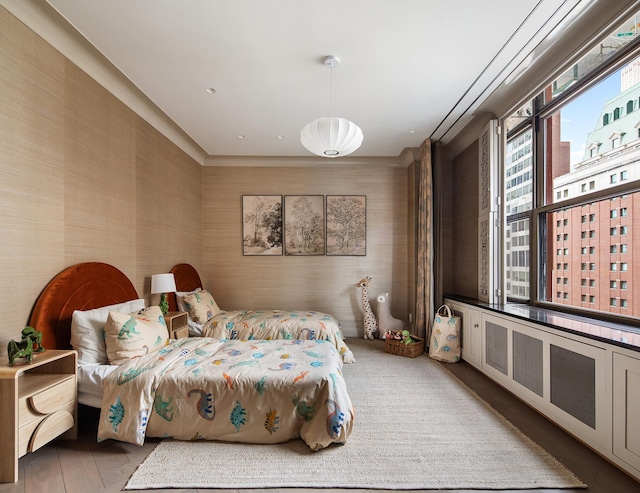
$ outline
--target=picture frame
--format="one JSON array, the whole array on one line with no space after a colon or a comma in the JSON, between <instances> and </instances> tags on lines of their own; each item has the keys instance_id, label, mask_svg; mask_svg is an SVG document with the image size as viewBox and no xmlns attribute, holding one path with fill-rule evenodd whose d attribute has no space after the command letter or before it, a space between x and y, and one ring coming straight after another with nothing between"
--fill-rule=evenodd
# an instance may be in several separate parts
<instances>
[{"instance_id":1,"label":"picture frame","mask_svg":"<svg viewBox=\"0 0 640 493\"><path fill-rule=\"evenodd\" d=\"M366 256L366 207L367 197L363 195L326 195L326 256Z\"/></svg>"},{"instance_id":2,"label":"picture frame","mask_svg":"<svg viewBox=\"0 0 640 493\"><path fill-rule=\"evenodd\" d=\"M274 256L283 255L283 195L242 195L242 232L243 256Z\"/></svg>"},{"instance_id":3,"label":"picture frame","mask_svg":"<svg viewBox=\"0 0 640 493\"><path fill-rule=\"evenodd\" d=\"M284 250L285 256L292 256L325 255L325 246L324 195L284 195Z\"/></svg>"}]
</instances>

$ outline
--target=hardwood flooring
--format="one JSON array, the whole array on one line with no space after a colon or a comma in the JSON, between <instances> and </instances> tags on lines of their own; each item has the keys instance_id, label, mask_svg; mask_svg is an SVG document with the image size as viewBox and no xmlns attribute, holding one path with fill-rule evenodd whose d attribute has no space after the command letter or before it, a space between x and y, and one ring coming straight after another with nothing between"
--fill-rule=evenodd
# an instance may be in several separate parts
<instances>
[{"instance_id":1,"label":"hardwood flooring","mask_svg":"<svg viewBox=\"0 0 640 493\"><path fill-rule=\"evenodd\" d=\"M102 443L96 443L97 410L81 406L79 413L79 438L73 441L57 440L19 460L19 480L12 484L0 484L0 493L96 493L121 491L132 473L158 443L158 439L149 439L142 447L110 440ZM590 493L627 493L640 492L640 484L537 413L487 378L468 364L461 362L454 365L442 365L471 388L515 425L569 468L584 482L589 485L588 490L526 490L541 493L569 493L586 491ZM335 490L321 489L317 493L328 493L339 491L351 493L366 493L366 490ZM286 493L316 493L308 489L281 489ZM216 490L220 493L252 492L253 490ZM178 493L182 491L213 491L209 490L171 490L151 490ZM254 490L264 493L270 492L277 493L281 490ZM459 493L464 490L447 490L452 493Z\"/></svg>"}]
</instances>

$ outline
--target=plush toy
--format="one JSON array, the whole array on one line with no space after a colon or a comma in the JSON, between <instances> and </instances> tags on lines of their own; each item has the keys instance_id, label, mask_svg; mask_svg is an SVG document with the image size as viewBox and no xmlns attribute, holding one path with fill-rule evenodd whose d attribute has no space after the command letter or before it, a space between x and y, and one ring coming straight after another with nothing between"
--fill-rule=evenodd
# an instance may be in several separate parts
<instances>
[{"instance_id":1,"label":"plush toy","mask_svg":"<svg viewBox=\"0 0 640 493\"><path fill-rule=\"evenodd\" d=\"M10 365L14 365L17 358L25 358L27 362L31 362L33 357L33 352L44 352L45 348L42 344L42 333L32 327L28 326L21 331L22 339L19 343L12 339L8 344L7 351Z\"/></svg>"},{"instance_id":2,"label":"plush toy","mask_svg":"<svg viewBox=\"0 0 640 493\"><path fill-rule=\"evenodd\" d=\"M357 282L356 287L362 288L362 302L363 310L364 332L364 339L374 339L378 332L378 325L374 314L371 308L368 295L368 285L372 278L368 276Z\"/></svg>"},{"instance_id":3,"label":"plush toy","mask_svg":"<svg viewBox=\"0 0 640 493\"><path fill-rule=\"evenodd\" d=\"M394 318L390 312L390 305L389 292L380 294L377 298L377 305L378 327L381 339L384 339L388 331L402 331L405 327L405 323L401 320Z\"/></svg>"}]
</instances>

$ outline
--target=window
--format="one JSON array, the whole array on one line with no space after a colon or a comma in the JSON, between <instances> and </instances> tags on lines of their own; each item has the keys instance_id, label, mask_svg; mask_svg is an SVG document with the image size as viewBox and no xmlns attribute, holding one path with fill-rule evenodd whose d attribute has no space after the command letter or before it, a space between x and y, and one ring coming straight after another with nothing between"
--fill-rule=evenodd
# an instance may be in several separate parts
<instances>
[{"instance_id":1,"label":"window","mask_svg":"<svg viewBox=\"0 0 640 493\"><path fill-rule=\"evenodd\" d=\"M613 43L608 40L617 38L617 25L589 43L593 48L578 59L566 61L571 69L549 81L547 86L531 99L520 101L520 107L530 109L526 116L507 116L503 121L502 143L505 150L502 171L505 221L510 231L513 224L526 225L517 234L532 240L522 251L534 260L527 264L526 278L516 274L521 268L513 263L513 252L522 248L510 238L509 252L505 249L506 278L511 285L503 291L508 299L516 298L530 303L560 309L579 308L589 308L588 316L594 316L594 310L608 312L615 318L620 309L609 310L610 297L620 304L620 297L607 295L606 285L618 290L622 280L609 280L620 272L632 283L640 283L640 273L632 272L636 263L623 255L622 238L630 251L640 247L632 243L639 232L633 230L640 220L634 213L635 203L640 203L640 176L636 172L640 118L635 116L640 100L640 85L624 70L627 65L640 65L640 43L622 39ZM633 302L624 315L640 318L640 306L634 314ZM588 293L573 293L570 287L594 288ZM526 161L530 169L519 171L511 169ZM636 25L637 13L621 25ZM510 184L521 175L523 180L515 188ZM528 185L526 192L508 194ZM512 279L524 279L516 289ZM624 197L632 197L634 201L622 202ZM574 227L563 229L571 220ZM588 108L590 112L588 117L581 116ZM561 278L564 290L558 289ZM593 124L576 125L587 121Z\"/></svg>"},{"instance_id":2,"label":"window","mask_svg":"<svg viewBox=\"0 0 640 493\"><path fill-rule=\"evenodd\" d=\"M627 253L627 244L620 244L620 253Z\"/></svg>"},{"instance_id":3,"label":"window","mask_svg":"<svg viewBox=\"0 0 640 493\"><path fill-rule=\"evenodd\" d=\"M622 290L626 290L627 288L627 281L621 281L620 285L620 289Z\"/></svg>"},{"instance_id":4,"label":"window","mask_svg":"<svg viewBox=\"0 0 640 493\"><path fill-rule=\"evenodd\" d=\"M615 298L610 298L610 306L612 307L616 307L617 305L617 299Z\"/></svg>"},{"instance_id":5,"label":"window","mask_svg":"<svg viewBox=\"0 0 640 493\"><path fill-rule=\"evenodd\" d=\"M620 307L623 308L627 308L627 300L625 299L621 299L620 302Z\"/></svg>"}]
</instances>

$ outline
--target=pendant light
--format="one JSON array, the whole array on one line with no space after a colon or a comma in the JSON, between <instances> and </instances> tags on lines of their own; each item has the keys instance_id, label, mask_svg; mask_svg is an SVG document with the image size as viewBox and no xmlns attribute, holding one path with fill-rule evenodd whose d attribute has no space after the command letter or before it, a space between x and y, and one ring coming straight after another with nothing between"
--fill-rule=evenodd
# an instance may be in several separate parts
<instances>
[{"instance_id":1,"label":"pendant light","mask_svg":"<svg viewBox=\"0 0 640 493\"><path fill-rule=\"evenodd\" d=\"M339 59L334 56L326 56L323 64L331 69L331 116L319 118L305 126L301 132L301 142L305 148L314 154L324 157L333 158L347 155L353 152L360 147L363 139L363 135L361 129L354 123L346 119L333 116L333 68L339 64Z\"/></svg>"}]
</instances>

